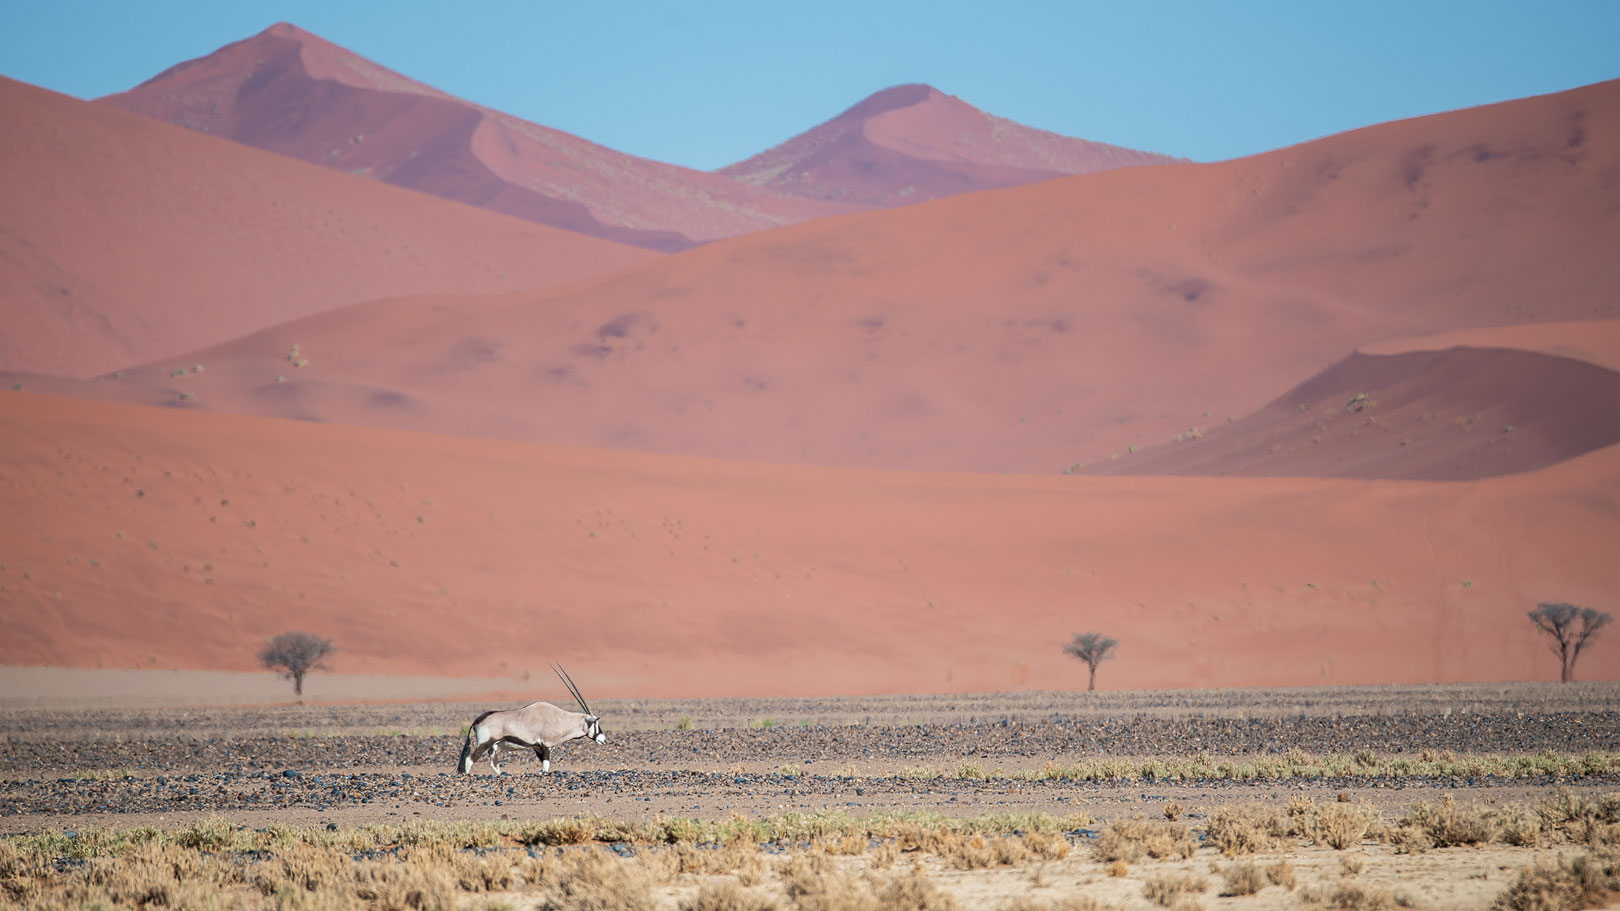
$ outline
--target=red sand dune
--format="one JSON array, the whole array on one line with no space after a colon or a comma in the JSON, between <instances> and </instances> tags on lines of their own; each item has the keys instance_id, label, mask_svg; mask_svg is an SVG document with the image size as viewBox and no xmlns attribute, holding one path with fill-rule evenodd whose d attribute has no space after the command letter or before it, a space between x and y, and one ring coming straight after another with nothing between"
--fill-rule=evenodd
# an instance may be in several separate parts
<instances>
[{"instance_id":1,"label":"red sand dune","mask_svg":"<svg viewBox=\"0 0 1620 911\"><path fill-rule=\"evenodd\" d=\"M579 236L323 169L0 78L0 105L8 114L0 137L0 197L6 200L0 224L0 369L83 377L220 342L271 325L355 302L408 293L475 293L569 282L652 258L645 250Z\"/></svg>"},{"instance_id":2,"label":"red sand dune","mask_svg":"<svg viewBox=\"0 0 1620 911\"><path fill-rule=\"evenodd\" d=\"M531 440L774 461L917 469L1049 472L1170 441L1177 434L1250 413L1362 347L1386 339L1472 328L1610 319L1620 316L1620 257L1613 256L1620 209L1620 81L1563 93L1379 126L1231 163L1124 169L785 227L664 257L587 287L474 299L446 296L366 304L304 320L92 386L34 385L28 387L160 404L190 394L194 407ZM1522 330L1579 346L1582 327ZM311 364L289 372L285 356L296 342ZM208 373L174 382L171 371L201 361Z\"/></svg>"},{"instance_id":3,"label":"red sand dune","mask_svg":"<svg viewBox=\"0 0 1620 911\"><path fill-rule=\"evenodd\" d=\"M1620 442L1620 374L1582 361L1523 351L1461 347L1385 355L1354 354L1244 419L1182 434L1184 438L1082 469L1084 474L1294 476L1440 480L1472 479L1533 470Z\"/></svg>"},{"instance_id":4,"label":"red sand dune","mask_svg":"<svg viewBox=\"0 0 1620 911\"><path fill-rule=\"evenodd\" d=\"M584 234L660 250L678 250L703 241L842 211L851 207L806 200L710 174L630 156L561 132L465 102L395 73L290 24L280 23L257 35L165 71L132 90L99 99L103 103L291 157Z\"/></svg>"},{"instance_id":5,"label":"red sand dune","mask_svg":"<svg viewBox=\"0 0 1620 911\"><path fill-rule=\"evenodd\" d=\"M719 173L750 183L805 197L873 206L902 205L964 192L1019 185L1069 174L1081 174L1128 166L1174 162L1167 156L1058 135L992 116L928 85L895 86L870 96L833 119L746 160L721 169Z\"/></svg>"},{"instance_id":6,"label":"red sand dune","mask_svg":"<svg viewBox=\"0 0 1620 911\"><path fill-rule=\"evenodd\" d=\"M1058 648L1077 630L1103 630L1123 643L1098 677L1105 688L1556 678L1556 662L1523 614L1540 599L1610 608L1620 580L1620 448L1612 447L1537 472L1475 482L1443 483L1299 479L997 477L762 465L416 434L0 392L0 625L0 664L248 669L264 635L307 628L337 640L342 672L524 676L560 659L602 696L755 695L1078 688L1085 671ZM1585 678L1616 679L1620 640L1600 639L1581 663Z\"/></svg>"},{"instance_id":7,"label":"red sand dune","mask_svg":"<svg viewBox=\"0 0 1620 911\"><path fill-rule=\"evenodd\" d=\"M1620 319L1569 323L1547 323L1466 329L1408 338L1388 339L1362 346L1359 353L1375 356L1445 350L1457 347L1484 348L1510 348L1591 363L1611 371L1620 371Z\"/></svg>"}]
</instances>

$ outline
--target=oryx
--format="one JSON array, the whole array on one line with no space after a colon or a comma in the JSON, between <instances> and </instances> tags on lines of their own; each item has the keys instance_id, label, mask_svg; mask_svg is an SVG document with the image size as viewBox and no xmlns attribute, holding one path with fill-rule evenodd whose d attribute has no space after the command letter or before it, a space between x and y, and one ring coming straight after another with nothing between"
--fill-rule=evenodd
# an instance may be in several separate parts
<instances>
[{"instance_id":1,"label":"oryx","mask_svg":"<svg viewBox=\"0 0 1620 911\"><path fill-rule=\"evenodd\" d=\"M551 750L562 743L584 737L603 744L606 739L596 715L592 713L573 681L560 666L553 664L552 668L576 700L583 712L571 712L546 702L534 702L517 709L484 712L475 718L469 728L458 766L459 774L469 774L475 761L487 757L495 773L502 773L497 761L499 749L532 748L542 763L542 772L549 771Z\"/></svg>"}]
</instances>

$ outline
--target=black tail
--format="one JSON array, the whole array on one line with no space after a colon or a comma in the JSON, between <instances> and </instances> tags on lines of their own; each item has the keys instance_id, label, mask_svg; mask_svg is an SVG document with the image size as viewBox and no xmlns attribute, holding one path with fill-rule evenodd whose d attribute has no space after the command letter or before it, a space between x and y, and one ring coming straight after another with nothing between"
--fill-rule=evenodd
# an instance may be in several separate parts
<instances>
[{"instance_id":1,"label":"black tail","mask_svg":"<svg viewBox=\"0 0 1620 911\"><path fill-rule=\"evenodd\" d=\"M493 713L492 709L483 713L476 717L469 726L457 769L460 774L470 774L472 763L471 757L475 744L475 734L478 723Z\"/></svg>"}]
</instances>

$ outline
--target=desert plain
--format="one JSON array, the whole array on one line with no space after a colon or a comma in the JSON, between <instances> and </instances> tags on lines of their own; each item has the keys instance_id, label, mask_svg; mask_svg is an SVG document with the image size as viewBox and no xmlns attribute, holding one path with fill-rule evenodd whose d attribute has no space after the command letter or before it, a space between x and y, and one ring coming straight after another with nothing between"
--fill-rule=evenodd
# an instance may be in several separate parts
<instances>
[{"instance_id":1,"label":"desert plain","mask_svg":"<svg viewBox=\"0 0 1620 911\"><path fill-rule=\"evenodd\" d=\"M1620 827L1620 690L1612 684L1523 684L810 698L595 701L610 739L565 745L546 774L532 756L507 756L500 774L481 762L470 776L455 773L464 728L486 702L291 704L230 708L5 708L0 823L14 852L56 865L42 880L14 853L8 873L12 898L43 903L157 887L169 900L199 902L179 873L169 882L108 872L144 863L230 866L204 875L232 906L313 901L408 907L762 907L1221 908L1360 907L1482 908L1508 894L1613 896L1613 844ZM1576 858L1600 871L1577 888ZM306 872L323 850L333 873Z\"/></svg>"},{"instance_id":2,"label":"desert plain","mask_svg":"<svg viewBox=\"0 0 1620 911\"><path fill-rule=\"evenodd\" d=\"M638 158L450 96L284 22L96 102L2 80L0 302L0 900L26 907L524 908L1568 908L1612 906L1620 895L1620 661L1612 628L1588 642L1571 683L1527 612L1552 601L1613 611L1620 537L1620 82L1383 124L1237 160L1204 164L1024 128L925 84L888 87L781 144L709 173ZM609 737L560 745L549 773L525 753L455 773L467 726L481 710L569 699L547 667L559 661L577 678ZM294 629L330 638L337 651L292 694L257 658L267 638ZM1063 645L1084 630L1118 639L1095 690Z\"/></svg>"}]
</instances>

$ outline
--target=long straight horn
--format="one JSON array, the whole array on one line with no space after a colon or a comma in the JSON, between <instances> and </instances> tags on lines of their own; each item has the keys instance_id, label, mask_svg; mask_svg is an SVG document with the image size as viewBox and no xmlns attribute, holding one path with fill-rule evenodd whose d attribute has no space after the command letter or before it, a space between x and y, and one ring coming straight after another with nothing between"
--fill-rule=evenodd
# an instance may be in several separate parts
<instances>
[{"instance_id":1,"label":"long straight horn","mask_svg":"<svg viewBox=\"0 0 1620 911\"><path fill-rule=\"evenodd\" d=\"M558 665L553 663L550 666L559 677L585 713L589 716L593 714L569 675Z\"/></svg>"}]
</instances>

